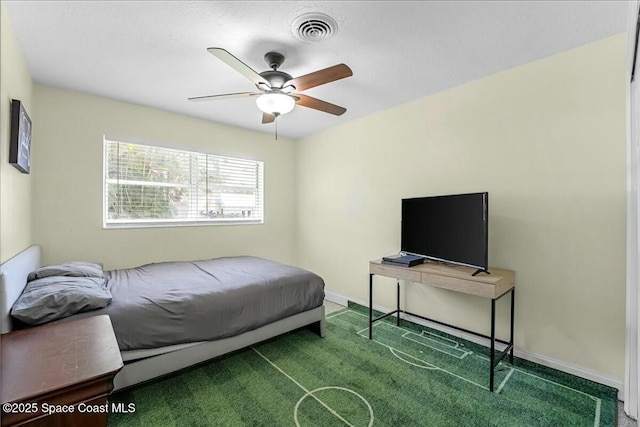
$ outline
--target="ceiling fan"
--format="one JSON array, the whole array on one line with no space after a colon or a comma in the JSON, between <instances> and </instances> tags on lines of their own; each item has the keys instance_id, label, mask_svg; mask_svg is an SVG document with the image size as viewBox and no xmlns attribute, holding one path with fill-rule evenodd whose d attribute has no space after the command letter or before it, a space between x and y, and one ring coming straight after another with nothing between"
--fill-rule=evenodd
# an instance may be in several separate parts
<instances>
[{"instance_id":1,"label":"ceiling fan","mask_svg":"<svg viewBox=\"0 0 640 427\"><path fill-rule=\"evenodd\" d=\"M345 64L339 64L298 77L294 78L290 75L278 69L285 59L283 55L277 52L269 52L264 57L271 70L258 73L240 60L224 49L212 47L206 50L240 73L254 83L259 92L243 92L215 95L187 98L191 101L206 101L232 98L257 96L256 102L259 109L263 112L262 123L273 123L277 117L292 111L296 104L302 106L338 116L346 112L345 108L298 92L351 76L353 71Z\"/></svg>"}]
</instances>

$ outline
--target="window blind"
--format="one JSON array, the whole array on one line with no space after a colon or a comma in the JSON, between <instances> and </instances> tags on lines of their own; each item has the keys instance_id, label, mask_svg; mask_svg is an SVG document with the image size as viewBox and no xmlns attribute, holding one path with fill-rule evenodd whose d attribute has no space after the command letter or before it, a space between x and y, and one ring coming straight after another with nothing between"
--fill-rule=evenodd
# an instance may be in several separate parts
<instances>
[{"instance_id":1,"label":"window blind","mask_svg":"<svg viewBox=\"0 0 640 427\"><path fill-rule=\"evenodd\" d=\"M177 225L231 223L263 223L263 162L252 160L235 158L203 153L104 139L104 227L158 225Z\"/></svg>"}]
</instances>

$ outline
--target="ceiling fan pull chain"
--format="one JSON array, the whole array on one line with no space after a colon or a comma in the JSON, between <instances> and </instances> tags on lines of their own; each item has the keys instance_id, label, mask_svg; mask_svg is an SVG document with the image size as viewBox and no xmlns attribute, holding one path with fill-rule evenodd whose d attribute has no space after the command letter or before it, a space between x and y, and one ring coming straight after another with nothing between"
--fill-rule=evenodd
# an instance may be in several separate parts
<instances>
[{"instance_id":1,"label":"ceiling fan pull chain","mask_svg":"<svg viewBox=\"0 0 640 427\"><path fill-rule=\"evenodd\" d=\"M274 120L275 122L275 139L277 142L278 138L278 117L277 114Z\"/></svg>"}]
</instances>

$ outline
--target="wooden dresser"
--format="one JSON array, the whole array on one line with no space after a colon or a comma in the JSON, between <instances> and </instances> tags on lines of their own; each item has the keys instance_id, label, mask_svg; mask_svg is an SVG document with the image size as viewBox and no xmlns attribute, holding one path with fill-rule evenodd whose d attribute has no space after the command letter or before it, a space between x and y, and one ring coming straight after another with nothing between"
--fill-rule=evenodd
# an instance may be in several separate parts
<instances>
[{"instance_id":1,"label":"wooden dresser","mask_svg":"<svg viewBox=\"0 0 640 427\"><path fill-rule=\"evenodd\" d=\"M107 395L113 388L113 379L123 364L109 317L102 315L11 332L1 336L1 374L2 426L106 426L109 411Z\"/></svg>"}]
</instances>

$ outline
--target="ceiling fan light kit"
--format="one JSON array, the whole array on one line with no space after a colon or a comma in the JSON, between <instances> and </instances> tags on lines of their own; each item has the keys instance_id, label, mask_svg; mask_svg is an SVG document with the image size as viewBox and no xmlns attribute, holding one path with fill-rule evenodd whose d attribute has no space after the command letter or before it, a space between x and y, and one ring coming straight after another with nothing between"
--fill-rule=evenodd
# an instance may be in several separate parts
<instances>
[{"instance_id":1,"label":"ceiling fan light kit","mask_svg":"<svg viewBox=\"0 0 640 427\"><path fill-rule=\"evenodd\" d=\"M295 100L292 96L281 93L276 93L273 92L260 95L256 100L256 103L259 109L265 113L277 116L291 112L295 105Z\"/></svg>"}]
</instances>

